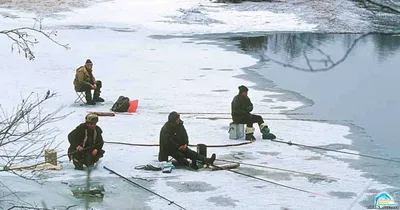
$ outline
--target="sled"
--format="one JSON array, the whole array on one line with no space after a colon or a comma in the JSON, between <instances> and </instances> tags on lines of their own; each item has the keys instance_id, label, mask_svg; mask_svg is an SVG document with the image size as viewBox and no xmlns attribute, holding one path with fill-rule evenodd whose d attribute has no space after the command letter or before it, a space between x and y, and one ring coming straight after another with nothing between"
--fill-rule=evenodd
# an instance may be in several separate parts
<instances>
[{"instance_id":1,"label":"sled","mask_svg":"<svg viewBox=\"0 0 400 210\"><path fill-rule=\"evenodd\" d=\"M238 168L240 165L240 163L228 163L224 164L220 164L216 165L214 164L209 166L209 167L212 171L221 170L226 170Z\"/></svg>"}]
</instances>

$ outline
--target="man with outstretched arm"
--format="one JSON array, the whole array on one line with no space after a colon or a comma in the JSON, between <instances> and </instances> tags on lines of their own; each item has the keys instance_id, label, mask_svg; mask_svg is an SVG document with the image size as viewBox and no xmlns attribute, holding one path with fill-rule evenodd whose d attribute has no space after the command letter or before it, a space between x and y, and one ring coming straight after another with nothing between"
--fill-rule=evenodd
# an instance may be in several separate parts
<instances>
[{"instance_id":1,"label":"man with outstretched arm","mask_svg":"<svg viewBox=\"0 0 400 210\"><path fill-rule=\"evenodd\" d=\"M192 150L188 147L189 143L188 139L188 135L179 114L175 111L170 113L168 117L168 121L165 123L160 132L159 152L158 159L160 162L164 161L168 161L168 156L171 156L181 164L187 166L191 167L193 169L198 170L197 162L198 160L206 164L212 165L216 158L216 154L212 154L211 158L207 158L200 154ZM191 163L188 162L187 158L191 159Z\"/></svg>"}]
</instances>

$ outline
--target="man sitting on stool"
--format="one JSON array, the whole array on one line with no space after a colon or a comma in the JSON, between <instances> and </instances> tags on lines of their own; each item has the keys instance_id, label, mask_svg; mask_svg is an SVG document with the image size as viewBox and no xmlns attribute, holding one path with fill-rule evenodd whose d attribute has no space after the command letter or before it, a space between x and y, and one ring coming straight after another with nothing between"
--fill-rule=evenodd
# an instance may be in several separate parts
<instances>
[{"instance_id":1,"label":"man sitting on stool","mask_svg":"<svg viewBox=\"0 0 400 210\"><path fill-rule=\"evenodd\" d=\"M250 113L253 109L253 105L248 96L248 88L242 84L239 88L239 94L234 97L231 104L231 112L232 118L234 123L239 124L247 124L245 132L246 136L245 137L246 140L257 140L254 136L254 131L253 124L258 123L260 130L263 139L275 139L276 137L274 134L270 133L270 129L268 127L264 122L262 116L256 115Z\"/></svg>"},{"instance_id":2,"label":"man sitting on stool","mask_svg":"<svg viewBox=\"0 0 400 210\"><path fill-rule=\"evenodd\" d=\"M93 63L88 58L84 66L80 66L76 71L74 82L73 81L74 87L76 92L85 92L86 97L86 101L88 105L95 105L97 101L98 102L104 102L104 100L100 96L102 86L102 82L100 80L96 80L94 76L93 75L92 69ZM93 100L92 97L91 90L94 89Z\"/></svg>"}]
</instances>

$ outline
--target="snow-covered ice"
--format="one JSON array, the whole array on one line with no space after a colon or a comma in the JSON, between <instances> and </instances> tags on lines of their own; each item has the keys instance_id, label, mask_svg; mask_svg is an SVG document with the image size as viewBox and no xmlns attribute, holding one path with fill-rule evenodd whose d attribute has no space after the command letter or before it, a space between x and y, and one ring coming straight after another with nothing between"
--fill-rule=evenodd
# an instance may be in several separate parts
<instances>
[{"instance_id":1,"label":"snow-covered ice","mask_svg":"<svg viewBox=\"0 0 400 210\"><path fill-rule=\"evenodd\" d=\"M237 94L238 86L244 84L250 88L249 96L255 105L254 112L278 112L270 108L278 106L287 107L278 111L293 110L303 105L300 101L281 101L276 99L277 93L251 89L253 84L236 76L243 74L242 68L253 65L257 60L249 56L225 50L206 42L187 38L161 39L150 38L149 35L189 34L291 30L305 31L312 30L314 26L303 22L290 14L276 14L269 12L242 12L234 10L222 10L219 5L206 1L187 0L183 1L137 1L118 0L99 3L87 8L81 8L44 20L45 27L58 28L57 41L70 44L71 50L65 50L40 37L40 43L34 47L36 59L30 62L22 56L8 51L11 43L5 36L0 37L2 73L0 80L3 92L0 96L1 106L10 109L19 101L21 95L26 96L32 91L43 95L47 90L58 92L60 97L47 103L46 109L51 111L62 105L66 105L65 112L75 112L65 120L54 125L62 131L56 140L61 142L58 155L65 154L68 147L67 134L82 122L88 111L107 111L121 94L140 101L137 113L112 117L101 117L98 125L103 129L105 141L118 141L130 143L157 144L161 127L167 119L167 115L158 112L230 112L231 99ZM137 147L109 144L104 144L105 156L99 164L100 168L92 173L92 180L107 183L106 192L125 199L112 202L112 196L103 202L90 204L97 209L136 209L148 207L152 209L177 209L172 205L168 206L166 201L123 183L118 183L113 175L101 167L106 166L128 177L144 177L154 179L149 188L189 209L347 209L357 198L359 202L371 192L356 198L367 185L371 185L370 189L380 190L389 187L363 176L363 172L353 169L340 158L354 160L354 156L323 153L263 140L256 128L257 141L246 146L208 149L208 154L216 153L218 158L245 162L334 177L335 181L315 180L303 175L242 165L237 171L328 196L312 195L224 171L209 172L203 171L196 172L176 170L169 174L136 170L135 166L157 162L158 147ZM344 137L349 134L349 127L318 122L307 122L292 120L265 120L271 129L280 139L308 145L351 144L351 140ZM72 83L75 71L89 57L94 63L94 75L103 82L102 97L106 99L105 106L83 107L72 103L76 97ZM189 135L190 144L229 144L241 142L228 139L229 119L213 120L197 119L198 115L181 115ZM38 193L49 206L66 205L74 201L66 186L34 188L33 184L19 191ZM63 170L45 173L49 182L72 182L85 178L84 172L72 170L72 164L65 156L62 160ZM18 15L18 19L0 18L1 25L8 28L31 24L34 15L2 9L1 11ZM145 204L137 204L134 199L145 196ZM27 201L34 202L37 197L26 196ZM274 118L289 119L284 115L276 114ZM352 209L365 209L359 203ZM46 199L49 194L57 198ZM21 187L15 182L16 191Z\"/></svg>"}]
</instances>

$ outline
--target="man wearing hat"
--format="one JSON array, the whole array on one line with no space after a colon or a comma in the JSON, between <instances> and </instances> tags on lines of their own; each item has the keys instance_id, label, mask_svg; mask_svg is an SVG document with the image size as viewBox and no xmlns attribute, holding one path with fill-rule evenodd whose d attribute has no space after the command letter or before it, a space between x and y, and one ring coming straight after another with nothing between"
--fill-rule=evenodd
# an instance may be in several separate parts
<instances>
[{"instance_id":1,"label":"man wearing hat","mask_svg":"<svg viewBox=\"0 0 400 210\"><path fill-rule=\"evenodd\" d=\"M97 101L98 102L104 102L104 100L100 96L101 91L100 90L102 86L102 82L100 80L96 80L94 76L93 75L92 68L93 64L90 59L87 59L85 64L84 66L80 66L76 71L74 82L73 81L75 91L78 92L85 92L86 97L86 101L88 105L95 105ZM92 97L91 90L94 89L93 100Z\"/></svg>"},{"instance_id":2,"label":"man wearing hat","mask_svg":"<svg viewBox=\"0 0 400 210\"><path fill-rule=\"evenodd\" d=\"M168 117L168 121L165 123L160 132L159 147L159 152L158 159L160 162L164 161L168 161L168 156L172 157L182 165L190 167L195 170L198 170L197 161L200 161L206 164L212 165L216 158L216 154L212 154L211 158L207 158L200 154L192 150L188 147L189 143L187 133L179 114L175 111L170 113ZM188 162L187 158L191 159L191 163Z\"/></svg>"},{"instance_id":3,"label":"man wearing hat","mask_svg":"<svg viewBox=\"0 0 400 210\"><path fill-rule=\"evenodd\" d=\"M274 134L270 133L270 129L268 127L264 122L262 116L256 115L250 113L253 109L253 105L248 96L248 89L245 85L238 86L239 94L234 97L231 104L231 112L232 118L234 123L241 124L246 124L247 126L245 132L245 140L257 140L254 136L254 131L253 124L258 123L260 130L263 139L274 139L276 138Z\"/></svg>"},{"instance_id":4,"label":"man wearing hat","mask_svg":"<svg viewBox=\"0 0 400 210\"><path fill-rule=\"evenodd\" d=\"M75 165L75 169L79 170L83 170L83 165L89 168L101 158L105 152L102 148L104 143L102 136L102 129L96 125L98 121L98 116L94 114L90 113L85 117L85 123L82 123L79 125L72 131L68 134L68 138L70 145L68 152L69 161L73 160L73 164Z\"/></svg>"}]
</instances>

